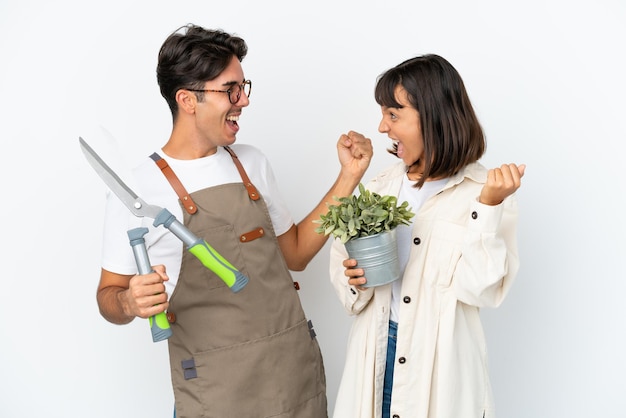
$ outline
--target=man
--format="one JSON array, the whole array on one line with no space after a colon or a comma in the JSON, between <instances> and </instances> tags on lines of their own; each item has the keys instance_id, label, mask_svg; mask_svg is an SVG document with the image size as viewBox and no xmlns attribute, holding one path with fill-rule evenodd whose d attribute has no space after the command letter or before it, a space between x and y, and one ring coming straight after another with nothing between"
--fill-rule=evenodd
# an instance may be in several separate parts
<instances>
[{"instance_id":1,"label":"man","mask_svg":"<svg viewBox=\"0 0 626 418\"><path fill-rule=\"evenodd\" d=\"M351 195L367 168L373 153L370 140L354 132L340 136L337 146L341 169L336 182L309 215L296 226L280 195L269 163L258 149L250 145L234 144L243 107L248 106L252 83L245 79L241 63L247 52L245 40L226 33L189 25L167 37L159 53L157 76L161 91L172 112L173 130L163 148L133 170L137 191L148 202L166 208L193 233L204 239L250 280L240 292L234 293L214 274L183 248L183 244L164 227L154 228L149 218L142 221L149 230L145 240L155 272L138 276L127 234L132 216L116 197L107 200L101 276L97 296L101 314L111 323L126 324L136 317L147 318L167 310L173 334L168 341L177 417L270 417L318 418L327 416L324 367L314 331L305 317L289 270L302 271L328 238L315 232L314 220L334 201L333 197Z\"/></svg>"}]
</instances>

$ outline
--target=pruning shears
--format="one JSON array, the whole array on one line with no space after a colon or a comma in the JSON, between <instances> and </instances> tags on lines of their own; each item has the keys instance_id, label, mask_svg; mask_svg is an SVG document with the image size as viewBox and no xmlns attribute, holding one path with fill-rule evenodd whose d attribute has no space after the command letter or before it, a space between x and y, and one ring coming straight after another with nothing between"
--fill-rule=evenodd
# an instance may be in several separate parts
<instances>
[{"instance_id":1,"label":"pruning shears","mask_svg":"<svg viewBox=\"0 0 626 418\"><path fill-rule=\"evenodd\" d=\"M157 227L161 225L168 229L187 246L188 251L201 261L203 265L215 273L234 292L239 292L249 281L248 277L239 271L204 240L198 237L182 224L167 209L154 205L148 204L129 188L86 142L83 138L79 137L80 146L88 161L109 188L136 217L147 217L154 220L153 226ZM143 237L148 230L137 228L128 232L129 238L138 268L139 274L147 274L152 271L147 254ZM154 342L169 338L171 331L165 313L163 312L150 318L150 324Z\"/></svg>"}]
</instances>

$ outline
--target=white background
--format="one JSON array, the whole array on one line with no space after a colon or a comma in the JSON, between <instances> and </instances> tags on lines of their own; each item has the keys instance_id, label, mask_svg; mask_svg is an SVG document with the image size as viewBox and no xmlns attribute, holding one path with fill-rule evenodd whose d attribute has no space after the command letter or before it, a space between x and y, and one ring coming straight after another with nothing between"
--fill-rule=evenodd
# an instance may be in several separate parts
<instances>
[{"instance_id":1,"label":"white background","mask_svg":"<svg viewBox=\"0 0 626 418\"><path fill-rule=\"evenodd\" d=\"M626 313L624 192L625 82L626 5L622 0L566 1L338 1L111 1L107 2L0 0L0 125L2 137L0 172L3 200L0 216L2 252L0 322L0 417L171 417L173 403L165 343L152 343L146 320L136 320L128 326L114 326L100 317L95 299L99 268L104 186L79 151L78 136L83 135L120 173L164 144L171 129L170 112L159 94L155 74L157 52L164 39L179 26L190 22L239 34L249 43L250 53L243 63L245 75L254 81L250 107L244 109L238 141L259 146L270 159L295 219L302 219L330 186L338 172L335 143L340 134L354 128L373 139L376 153L366 179L395 160L385 152L389 140L377 132L380 111L373 98L374 81L381 72L414 55L434 52L447 58L460 71L488 138L487 167L511 161L528 165L519 196L521 211L519 240L522 266L510 296L499 309L483 310L497 410L502 418L626 417ZM334 406L350 321L336 299L327 275L328 244L304 273L294 274L306 312L315 325L326 363L329 405ZM98 134L101 125L116 139L107 142Z\"/></svg>"}]
</instances>

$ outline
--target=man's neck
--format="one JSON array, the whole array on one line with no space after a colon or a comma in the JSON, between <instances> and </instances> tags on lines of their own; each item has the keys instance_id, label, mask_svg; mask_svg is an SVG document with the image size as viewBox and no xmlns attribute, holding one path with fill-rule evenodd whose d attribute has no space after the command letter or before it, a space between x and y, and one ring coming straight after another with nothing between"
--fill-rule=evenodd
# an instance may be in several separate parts
<instances>
[{"instance_id":1,"label":"man's neck","mask_svg":"<svg viewBox=\"0 0 626 418\"><path fill-rule=\"evenodd\" d=\"M167 143L163 146L162 151L167 155L173 158L183 160L190 160L204 157L215 154L217 151L217 146L199 137L196 133L188 132L184 132L174 129Z\"/></svg>"}]
</instances>

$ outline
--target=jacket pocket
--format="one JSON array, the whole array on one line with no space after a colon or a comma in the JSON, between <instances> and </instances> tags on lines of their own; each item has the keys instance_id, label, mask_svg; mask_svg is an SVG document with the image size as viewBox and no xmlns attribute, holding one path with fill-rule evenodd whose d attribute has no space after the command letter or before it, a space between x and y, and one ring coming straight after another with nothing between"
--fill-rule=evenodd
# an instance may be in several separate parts
<instances>
[{"instance_id":1,"label":"jacket pocket","mask_svg":"<svg viewBox=\"0 0 626 418\"><path fill-rule=\"evenodd\" d=\"M450 286L456 267L461 256L461 250L466 228L456 224L444 221L435 221L429 241L424 269L424 274L428 283L432 283L438 287L446 288Z\"/></svg>"}]
</instances>

